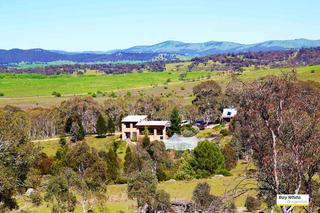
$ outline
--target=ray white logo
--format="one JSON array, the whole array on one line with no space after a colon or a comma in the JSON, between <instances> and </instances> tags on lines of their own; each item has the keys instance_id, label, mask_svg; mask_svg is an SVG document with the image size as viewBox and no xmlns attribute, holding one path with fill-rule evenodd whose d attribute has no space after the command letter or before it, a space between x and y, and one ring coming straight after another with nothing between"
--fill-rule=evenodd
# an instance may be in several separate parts
<instances>
[{"instance_id":1,"label":"ray white logo","mask_svg":"<svg viewBox=\"0 0 320 213\"><path fill-rule=\"evenodd\" d=\"M309 204L309 195L305 194L281 194L277 195L277 205L280 206L308 206Z\"/></svg>"}]
</instances>

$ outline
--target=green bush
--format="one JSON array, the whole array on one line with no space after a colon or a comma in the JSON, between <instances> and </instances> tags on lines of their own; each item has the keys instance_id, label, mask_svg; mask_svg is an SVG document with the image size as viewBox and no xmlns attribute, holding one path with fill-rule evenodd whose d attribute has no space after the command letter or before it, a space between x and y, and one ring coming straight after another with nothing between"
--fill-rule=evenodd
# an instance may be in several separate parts
<instances>
[{"instance_id":1,"label":"green bush","mask_svg":"<svg viewBox=\"0 0 320 213\"><path fill-rule=\"evenodd\" d=\"M256 211L254 210L259 210L261 203L259 200L260 199L255 198L251 196L248 196L247 199L246 197L245 206L249 212Z\"/></svg>"},{"instance_id":2,"label":"green bush","mask_svg":"<svg viewBox=\"0 0 320 213\"><path fill-rule=\"evenodd\" d=\"M33 168L28 172L27 177L25 181L25 186L29 188L36 188L40 186L41 182L41 171L37 169Z\"/></svg>"},{"instance_id":3,"label":"green bush","mask_svg":"<svg viewBox=\"0 0 320 213\"><path fill-rule=\"evenodd\" d=\"M62 146L66 145L67 141L65 135L61 135L59 140L59 144Z\"/></svg>"},{"instance_id":4,"label":"green bush","mask_svg":"<svg viewBox=\"0 0 320 213\"><path fill-rule=\"evenodd\" d=\"M181 134L185 137L191 137L196 135L199 131L196 129L191 126L193 125L187 124L189 125L182 126L181 129Z\"/></svg>"},{"instance_id":5,"label":"green bush","mask_svg":"<svg viewBox=\"0 0 320 213\"><path fill-rule=\"evenodd\" d=\"M229 170L230 170L236 167L237 162L238 158L237 154L235 150L230 144L226 144L223 149L222 151L224 155L225 161L225 168Z\"/></svg>"},{"instance_id":6,"label":"green bush","mask_svg":"<svg viewBox=\"0 0 320 213\"><path fill-rule=\"evenodd\" d=\"M30 197L31 201L34 205L39 206L42 204L42 198L40 193L36 191L36 192L31 193Z\"/></svg>"},{"instance_id":7,"label":"green bush","mask_svg":"<svg viewBox=\"0 0 320 213\"><path fill-rule=\"evenodd\" d=\"M153 207L156 212L172 212L171 206L170 195L171 194L169 194L163 190L158 190L156 193L154 202Z\"/></svg>"},{"instance_id":8,"label":"green bush","mask_svg":"<svg viewBox=\"0 0 320 213\"><path fill-rule=\"evenodd\" d=\"M213 200L217 200L217 197L214 196L210 194L211 188L209 184L205 182L203 183L198 183L194 189L192 195L192 200L194 203L197 211L200 212L206 212L206 210L210 207L211 203Z\"/></svg>"},{"instance_id":9,"label":"green bush","mask_svg":"<svg viewBox=\"0 0 320 213\"><path fill-rule=\"evenodd\" d=\"M127 180L128 181L126 177L119 177L113 182L116 184L127 184Z\"/></svg>"},{"instance_id":10,"label":"green bush","mask_svg":"<svg viewBox=\"0 0 320 213\"><path fill-rule=\"evenodd\" d=\"M109 97L114 98L118 97L117 96L116 93L112 91L109 96Z\"/></svg>"},{"instance_id":11,"label":"green bush","mask_svg":"<svg viewBox=\"0 0 320 213\"><path fill-rule=\"evenodd\" d=\"M177 180L190 180L196 177L196 173L193 169L191 165L186 161L184 161L180 164L179 168L174 177Z\"/></svg>"},{"instance_id":12,"label":"green bush","mask_svg":"<svg viewBox=\"0 0 320 213\"><path fill-rule=\"evenodd\" d=\"M220 131L220 135L221 134L224 136L228 136L230 134L229 130L224 128L225 129L221 129Z\"/></svg>"},{"instance_id":13,"label":"green bush","mask_svg":"<svg viewBox=\"0 0 320 213\"><path fill-rule=\"evenodd\" d=\"M59 92L54 91L53 90L52 95L56 97L61 97L61 94Z\"/></svg>"},{"instance_id":14,"label":"green bush","mask_svg":"<svg viewBox=\"0 0 320 213\"><path fill-rule=\"evenodd\" d=\"M126 94L127 97L131 97L132 95L132 94L129 90Z\"/></svg>"},{"instance_id":15,"label":"green bush","mask_svg":"<svg viewBox=\"0 0 320 213\"><path fill-rule=\"evenodd\" d=\"M181 134L185 137L191 137L196 135L197 134L192 131L188 129L183 129L181 132Z\"/></svg>"},{"instance_id":16,"label":"green bush","mask_svg":"<svg viewBox=\"0 0 320 213\"><path fill-rule=\"evenodd\" d=\"M224 169L219 169L221 170L217 170L216 173L217 174L225 176L232 176L232 175L228 170Z\"/></svg>"},{"instance_id":17,"label":"green bush","mask_svg":"<svg viewBox=\"0 0 320 213\"><path fill-rule=\"evenodd\" d=\"M210 176L211 174L215 174L218 170L224 169L224 162L225 160L223 155L221 151L217 145L215 143L207 141L200 141L196 147L193 152L192 157L190 160L190 164L196 172L197 173L197 177L202 178Z\"/></svg>"},{"instance_id":18,"label":"green bush","mask_svg":"<svg viewBox=\"0 0 320 213\"><path fill-rule=\"evenodd\" d=\"M156 173L158 181L164 181L168 180L167 174L165 170L165 166L163 164L162 166L158 166L157 170L156 168Z\"/></svg>"},{"instance_id":19,"label":"green bush","mask_svg":"<svg viewBox=\"0 0 320 213\"><path fill-rule=\"evenodd\" d=\"M4 93L0 92L0 97L4 96Z\"/></svg>"},{"instance_id":20,"label":"green bush","mask_svg":"<svg viewBox=\"0 0 320 213\"><path fill-rule=\"evenodd\" d=\"M137 142L138 140L137 141L137 136L135 135L133 135L131 139L132 142Z\"/></svg>"}]
</instances>

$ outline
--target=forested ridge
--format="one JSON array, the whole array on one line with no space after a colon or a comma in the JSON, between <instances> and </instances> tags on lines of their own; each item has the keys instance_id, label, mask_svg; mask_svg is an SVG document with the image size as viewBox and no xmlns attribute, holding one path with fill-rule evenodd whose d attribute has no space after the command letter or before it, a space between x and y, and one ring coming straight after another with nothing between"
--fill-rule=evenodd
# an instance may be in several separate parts
<instances>
[{"instance_id":1,"label":"forested ridge","mask_svg":"<svg viewBox=\"0 0 320 213\"><path fill-rule=\"evenodd\" d=\"M180 70L179 66L182 64L188 64L185 70L194 71L201 70L214 71L242 71L248 68L252 69L281 68L314 65L320 64L320 48L305 48L297 50L269 51L265 52L251 52L228 54L219 54L202 57L196 57L188 61L184 61L177 58L172 58L165 60L160 59L149 62L142 62L133 64L127 63L107 63L85 64L75 64L53 65L43 66L32 68L20 68L4 65L0 66L0 73L34 73L50 75L67 74L71 74L76 73L81 75L86 70L94 70L106 74L117 74L148 71L153 72L157 72L166 71L166 65L174 64L172 68Z\"/></svg>"}]
</instances>

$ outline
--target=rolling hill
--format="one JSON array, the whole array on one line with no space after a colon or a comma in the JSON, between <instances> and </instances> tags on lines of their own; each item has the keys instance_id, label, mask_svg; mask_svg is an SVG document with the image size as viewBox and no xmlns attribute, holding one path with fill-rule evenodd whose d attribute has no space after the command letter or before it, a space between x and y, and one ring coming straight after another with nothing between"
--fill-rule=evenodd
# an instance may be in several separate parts
<instances>
[{"instance_id":1,"label":"rolling hill","mask_svg":"<svg viewBox=\"0 0 320 213\"><path fill-rule=\"evenodd\" d=\"M267 41L259 43L253 44L243 44L232 42L215 41L211 41L203 43L186 43L178 41L166 41L158 44L147 46L137 46L127 49L121 51L131 53L171 53L184 55L195 56L203 56L215 54L232 53L246 52L267 51L284 50L305 48L316 47L320 47L320 40L296 39L294 40L277 40Z\"/></svg>"},{"instance_id":2,"label":"rolling hill","mask_svg":"<svg viewBox=\"0 0 320 213\"><path fill-rule=\"evenodd\" d=\"M292 40L275 40L252 44L243 44L232 42L216 41L212 41L201 43L187 43L179 41L167 41L153 45L137 46L121 50L113 50L105 52L99 51L69 52L58 50L31 49L27 50L16 49L6 50L0 50L0 64L4 64L24 62L34 63L37 62L49 62L63 60L63 61L82 62L93 62L102 61L106 62L115 61L153 61L157 60L162 61L169 61L176 60L180 54L180 56L186 56L190 57L203 56L218 54L232 53L265 51L271 51L307 48L314 47L320 47L320 40L296 39Z\"/></svg>"},{"instance_id":3,"label":"rolling hill","mask_svg":"<svg viewBox=\"0 0 320 213\"><path fill-rule=\"evenodd\" d=\"M32 63L41 62L63 61L82 62L97 62L104 61L108 62L115 61L139 61L172 60L176 59L175 55L170 54L154 53L133 53L119 52L108 54L86 53L75 53L60 51L53 51L41 49L31 49L27 50L17 49L13 49L9 50L0 50L0 64L4 64L24 62Z\"/></svg>"}]
</instances>

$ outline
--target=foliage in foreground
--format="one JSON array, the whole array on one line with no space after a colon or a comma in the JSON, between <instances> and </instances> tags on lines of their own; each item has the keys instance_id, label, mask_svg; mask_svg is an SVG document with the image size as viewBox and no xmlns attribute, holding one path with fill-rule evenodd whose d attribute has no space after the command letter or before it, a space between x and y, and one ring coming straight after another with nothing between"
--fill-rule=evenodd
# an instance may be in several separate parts
<instances>
[{"instance_id":1,"label":"foliage in foreground","mask_svg":"<svg viewBox=\"0 0 320 213\"><path fill-rule=\"evenodd\" d=\"M234 138L238 143L242 144L241 150L246 150L242 155L251 155L253 158L257 167L258 173L256 177L259 183L260 193L270 208L274 207L276 195L281 193L292 194L299 194L299 193L312 195L316 193L314 186L314 179L319 171L320 153L320 116L319 112L320 106L320 90L317 85L310 83L297 81L295 71L286 76L278 77L269 77L261 79L249 84L245 85L240 92L235 94L240 108L237 118L233 124ZM319 204L312 200L314 196L311 196L311 204L308 211L312 212ZM287 212L295 207L289 207L281 206L282 212Z\"/></svg>"}]
</instances>

